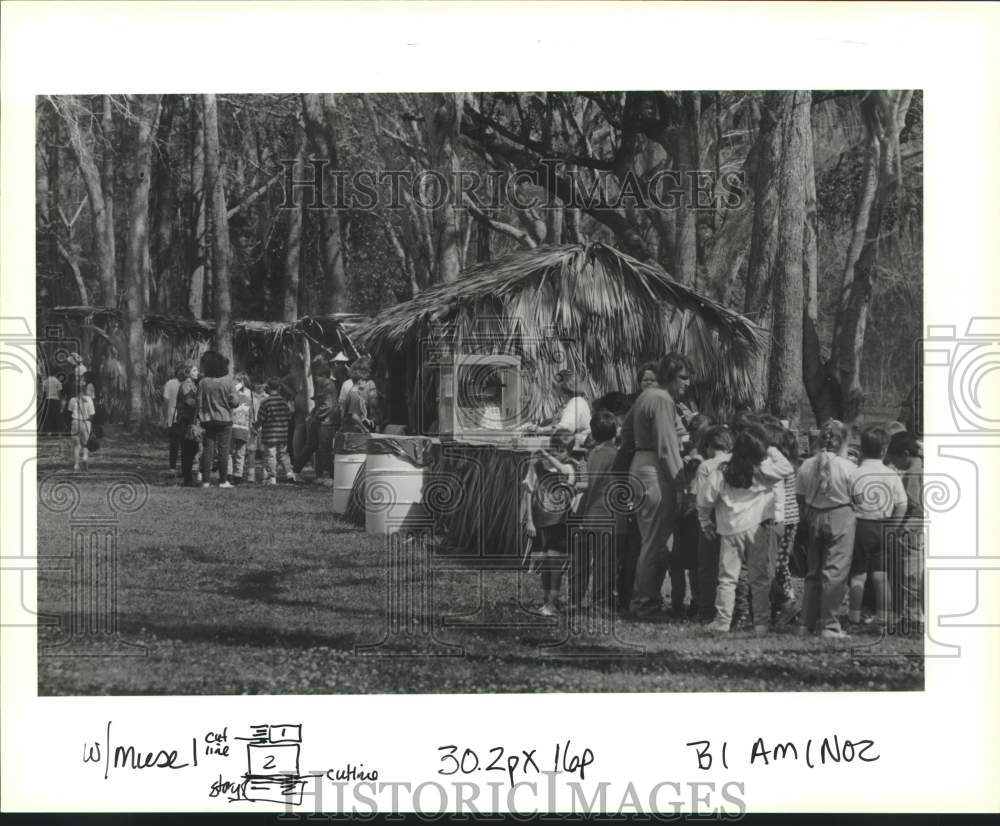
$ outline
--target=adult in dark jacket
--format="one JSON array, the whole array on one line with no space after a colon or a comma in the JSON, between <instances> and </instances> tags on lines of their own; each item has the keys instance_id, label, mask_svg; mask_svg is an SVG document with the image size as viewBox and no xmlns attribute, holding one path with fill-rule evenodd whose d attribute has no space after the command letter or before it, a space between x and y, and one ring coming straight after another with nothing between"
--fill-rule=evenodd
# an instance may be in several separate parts
<instances>
[{"instance_id":1,"label":"adult in dark jacket","mask_svg":"<svg viewBox=\"0 0 1000 826\"><path fill-rule=\"evenodd\" d=\"M240 404L234 381L229 374L229 359L214 351L208 351L202 357L201 366L202 378L198 386L198 418L204 431L202 445L202 487L208 487L211 472L216 458L219 462L219 488L232 488L226 477L230 450L233 418L232 411Z\"/></svg>"}]
</instances>

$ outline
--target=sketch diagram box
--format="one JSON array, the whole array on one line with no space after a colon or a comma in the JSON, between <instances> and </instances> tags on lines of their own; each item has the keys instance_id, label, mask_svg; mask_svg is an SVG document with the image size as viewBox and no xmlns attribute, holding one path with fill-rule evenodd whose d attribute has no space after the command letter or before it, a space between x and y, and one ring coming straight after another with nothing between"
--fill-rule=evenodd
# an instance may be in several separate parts
<instances>
[{"instance_id":1,"label":"sketch diagram box","mask_svg":"<svg viewBox=\"0 0 1000 826\"><path fill-rule=\"evenodd\" d=\"M282 803L288 805L301 805L306 781L301 779L263 778L254 778L247 781L245 792L247 800L255 802L265 802Z\"/></svg>"},{"instance_id":2,"label":"sketch diagram box","mask_svg":"<svg viewBox=\"0 0 1000 826\"><path fill-rule=\"evenodd\" d=\"M298 775L298 762L300 746L296 744L248 744L249 775L253 776L286 775Z\"/></svg>"},{"instance_id":3,"label":"sketch diagram box","mask_svg":"<svg viewBox=\"0 0 1000 826\"><path fill-rule=\"evenodd\" d=\"M268 742L273 743L301 743L301 725L281 724L276 725L270 725L268 728Z\"/></svg>"}]
</instances>

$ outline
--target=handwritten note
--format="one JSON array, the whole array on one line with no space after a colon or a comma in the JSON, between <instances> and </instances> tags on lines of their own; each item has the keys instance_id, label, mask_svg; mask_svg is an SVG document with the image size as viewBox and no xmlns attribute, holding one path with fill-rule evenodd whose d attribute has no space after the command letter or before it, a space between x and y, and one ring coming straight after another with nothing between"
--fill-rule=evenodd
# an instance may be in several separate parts
<instances>
[{"instance_id":1,"label":"handwritten note","mask_svg":"<svg viewBox=\"0 0 1000 826\"><path fill-rule=\"evenodd\" d=\"M881 759L872 739L852 739L834 734L819 738L810 738L798 741L759 737L748 747L731 748L728 741L713 743L708 740L689 741L685 745L694 750L698 770L707 771L718 765L726 769L730 768L730 761L751 767L759 765L768 766L790 761L795 762L801 760L811 769L831 764L860 762L871 763Z\"/></svg>"}]
</instances>

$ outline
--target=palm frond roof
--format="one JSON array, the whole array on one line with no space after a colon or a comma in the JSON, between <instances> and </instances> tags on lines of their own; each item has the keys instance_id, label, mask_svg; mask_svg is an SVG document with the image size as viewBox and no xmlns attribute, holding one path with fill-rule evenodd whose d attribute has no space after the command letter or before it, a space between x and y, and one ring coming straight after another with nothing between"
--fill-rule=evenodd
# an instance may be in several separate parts
<instances>
[{"instance_id":1,"label":"palm frond roof","mask_svg":"<svg viewBox=\"0 0 1000 826\"><path fill-rule=\"evenodd\" d=\"M758 389L753 386L750 367L762 347L765 333L744 316L677 282L655 264L643 262L602 243L525 249L466 271L457 281L428 288L411 300L388 309L358 331L357 341L375 355L417 348L435 328L453 342L483 335L501 341L516 338L525 357L539 369L544 361L557 361L556 370L564 366L583 367L596 395L617 390L634 391L636 369L641 362L674 350L689 356L695 370L695 384L701 398L715 406L759 402Z\"/></svg>"}]
</instances>

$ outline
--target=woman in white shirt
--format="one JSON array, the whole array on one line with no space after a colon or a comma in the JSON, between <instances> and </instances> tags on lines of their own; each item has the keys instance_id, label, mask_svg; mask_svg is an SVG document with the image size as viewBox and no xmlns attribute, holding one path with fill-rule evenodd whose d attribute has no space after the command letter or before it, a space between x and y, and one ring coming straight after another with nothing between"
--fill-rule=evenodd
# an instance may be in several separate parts
<instances>
[{"instance_id":1,"label":"woman in white shirt","mask_svg":"<svg viewBox=\"0 0 1000 826\"><path fill-rule=\"evenodd\" d=\"M564 400L563 406L553 419L538 428L536 432L568 431L574 433L574 450L582 450L590 432L591 409L582 392L582 381L571 370L562 370L555 377L556 385Z\"/></svg>"}]
</instances>

